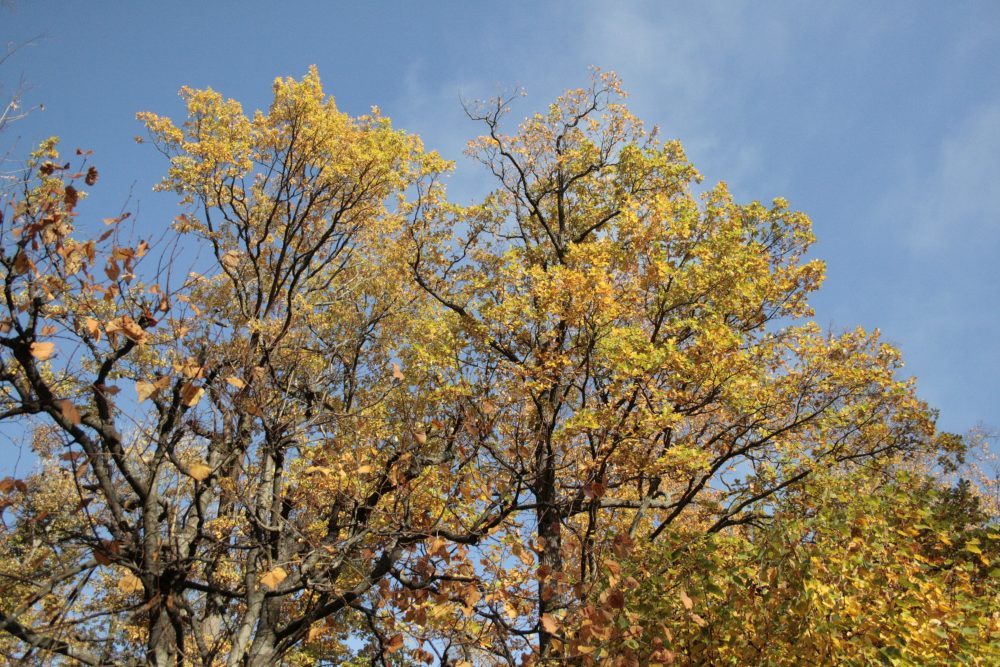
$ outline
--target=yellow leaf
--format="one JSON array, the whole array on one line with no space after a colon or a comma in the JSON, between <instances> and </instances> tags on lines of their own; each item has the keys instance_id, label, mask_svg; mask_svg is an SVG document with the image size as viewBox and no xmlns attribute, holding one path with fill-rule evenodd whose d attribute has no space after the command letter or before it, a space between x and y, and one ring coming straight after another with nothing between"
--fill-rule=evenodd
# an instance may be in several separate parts
<instances>
[{"instance_id":1,"label":"yellow leaf","mask_svg":"<svg viewBox=\"0 0 1000 667\"><path fill-rule=\"evenodd\" d=\"M45 361L53 356L55 349L55 344L51 342L33 342L30 346L30 354L41 361Z\"/></svg>"},{"instance_id":2,"label":"yellow leaf","mask_svg":"<svg viewBox=\"0 0 1000 667\"><path fill-rule=\"evenodd\" d=\"M203 463L194 463L189 466L188 473L191 477L198 481L203 481L208 478L212 471L211 468Z\"/></svg>"},{"instance_id":3,"label":"yellow leaf","mask_svg":"<svg viewBox=\"0 0 1000 667\"><path fill-rule=\"evenodd\" d=\"M288 576L286 571L280 567L276 567L262 576L260 580L261 584L271 590L276 590L282 581Z\"/></svg>"},{"instance_id":4,"label":"yellow leaf","mask_svg":"<svg viewBox=\"0 0 1000 667\"><path fill-rule=\"evenodd\" d=\"M238 377L234 376L230 376L226 378L226 382L232 386L238 389L242 389L246 387L246 383Z\"/></svg>"}]
</instances>

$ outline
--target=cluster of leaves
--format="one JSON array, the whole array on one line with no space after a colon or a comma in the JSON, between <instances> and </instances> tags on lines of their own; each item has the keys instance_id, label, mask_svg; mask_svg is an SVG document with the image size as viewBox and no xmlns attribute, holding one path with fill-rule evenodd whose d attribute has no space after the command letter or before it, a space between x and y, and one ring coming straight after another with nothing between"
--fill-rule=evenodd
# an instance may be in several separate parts
<instances>
[{"instance_id":1,"label":"cluster of leaves","mask_svg":"<svg viewBox=\"0 0 1000 667\"><path fill-rule=\"evenodd\" d=\"M178 193L183 211L158 240L124 241L125 216L105 220L107 232L85 241L74 230L78 204L99 173L61 163L53 139L33 154L21 186L4 192L0 230L0 419L29 434L40 465L34 476L0 482L4 537L0 563L0 649L12 660L63 658L86 664L228 665L323 664L776 663L964 658L988 664L998 630L994 513L980 509L975 486L946 487L927 463L961 454L963 441L935 433L934 414L897 375L900 356L873 332L824 333L809 320L808 296L822 281L823 265L807 258L811 223L785 202L737 204L722 184L696 198L698 176L676 141L662 141L627 110L617 78L597 73L589 88L571 91L507 136L500 129L510 98L468 110L487 130L468 150L496 176L497 190L476 206L458 206L446 198L441 181L452 166L377 112L354 119L335 107L312 69L302 80L276 80L271 108L250 115L212 90L181 90L189 112L182 124L148 112L139 115L171 166L159 188ZM182 267L191 250L209 255Z\"/></svg>"}]
</instances>

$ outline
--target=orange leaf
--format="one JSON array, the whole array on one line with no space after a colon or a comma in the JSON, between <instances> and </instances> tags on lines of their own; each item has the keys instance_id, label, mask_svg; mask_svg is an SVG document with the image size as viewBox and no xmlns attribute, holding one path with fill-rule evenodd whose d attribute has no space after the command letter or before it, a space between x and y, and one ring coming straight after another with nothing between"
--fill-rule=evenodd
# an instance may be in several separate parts
<instances>
[{"instance_id":1,"label":"orange leaf","mask_svg":"<svg viewBox=\"0 0 1000 667\"><path fill-rule=\"evenodd\" d=\"M405 375L403 373L399 364L394 362L392 364L392 374L393 378L401 381L405 379Z\"/></svg>"}]
</instances>

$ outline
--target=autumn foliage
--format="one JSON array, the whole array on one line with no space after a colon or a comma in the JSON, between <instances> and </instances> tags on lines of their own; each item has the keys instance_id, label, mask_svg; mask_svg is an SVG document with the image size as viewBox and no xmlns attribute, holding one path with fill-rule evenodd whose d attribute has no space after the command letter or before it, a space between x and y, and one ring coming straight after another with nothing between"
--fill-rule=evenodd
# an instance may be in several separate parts
<instances>
[{"instance_id":1,"label":"autumn foliage","mask_svg":"<svg viewBox=\"0 0 1000 667\"><path fill-rule=\"evenodd\" d=\"M783 200L739 204L721 184L696 194L701 178L676 141L662 140L626 109L617 77L599 73L508 133L503 122L512 100L502 98L466 109L485 132L468 146L496 183L493 193L474 205L456 205L443 188L452 165L376 111L356 118L339 111L312 69L302 80L278 79L270 108L250 114L212 90L181 90L188 114L181 122L141 112L150 141L169 161L159 189L176 193L181 207L171 225L134 230L127 215L106 218L95 236L84 190L101 185L86 153L63 160L52 138L31 155L23 180L4 191L0 237L0 420L32 444L36 473L0 481L0 649L11 662L96 665L529 664L996 664L1000 621L995 561L1000 547L996 508L980 484L963 481L965 441L936 431L933 412L899 374L900 354L871 331L829 333L810 320L809 296L823 281L823 263L806 255L813 240L809 220Z\"/></svg>"}]
</instances>

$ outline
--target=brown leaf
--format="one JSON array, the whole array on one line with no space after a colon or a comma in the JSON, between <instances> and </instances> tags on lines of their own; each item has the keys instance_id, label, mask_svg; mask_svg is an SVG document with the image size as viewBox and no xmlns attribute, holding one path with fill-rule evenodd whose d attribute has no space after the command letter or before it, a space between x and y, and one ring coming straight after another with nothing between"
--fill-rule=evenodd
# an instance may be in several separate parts
<instances>
[{"instance_id":1,"label":"brown leaf","mask_svg":"<svg viewBox=\"0 0 1000 667\"><path fill-rule=\"evenodd\" d=\"M693 601L682 588L679 593L680 600L686 609L690 611L693 607Z\"/></svg>"},{"instance_id":2,"label":"brown leaf","mask_svg":"<svg viewBox=\"0 0 1000 667\"><path fill-rule=\"evenodd\" d=\"M399 364L394 362L393 361L392 365L392 375L394 379L401 381L405 379L405 375L403 373Z\"/></svg>"},{"instance_id":3,"label":"brown leaf","mask_svg":"<svg viewBox=\"0 0 1000 667\"><path fill-rule=\"evenodd\" d=\"M281 582L288 576L286 571L281 567L275 567L260 578L260 583L272 591L277 589Z\"/></svg>"},{"instance_id":4,"label":"brown leaf","mask_svg":"<svg viewBox=\"0 0 1000 667\"><path fill-rule=\"evenodd\" d=\"M79 196L78 191L71 185L66 185L64 191L64 202L67 208L71 210L75 207L78 202Z\"/></svg>"},{"instance_id":5,"label":"brown leaf","mask_svg":"<svg viewBox=\"0 0 1000 667\"><path fill-rule=\"evenodd\" d=\"M89 186L93 186L96 182L98 178L98 170L92 166L88 168L84 181Z\"/></svg>"},{"instance_id":6,"label":"brown leaf","mask_svg":"<svg viewBox=\"0 0 1000 667\"><path fill-rule=\"evenodd\" d=\"M78 410L72 401L68 399L65 399L58 402L61 412L65 420L71 424L76 425L81 423L81 419Z\"/></svg>"},{"instance_id":7,"label":"brown leaf","mask_svg":"<svg viewBox=\"0 0 1000 667\"><path fill-rule=\"evenodd\" d=\"M610 592L607 597L607 603L611 608L618 609L624 608L625 604L625 600L623 592L617 589Z\"/></svg>"},{"instance_id":8,"label":"brown leaf","mask_svg":"<svg viewBox=\"0 0 1000 667\"><path fill-rule=\"evenodd\" d=\"M41 361L45 361L53 356L55 349L55 344L51 342L34 342L30 344L30 354Z\"/></svg>"},{"instance_id":9,"label":"brown leaf","mask_svg":"<svg viewBox=\"0 0 1000 667\"><path fill-rule=\"evenodd\" d=\"M403 647L404 641L402 634L397 634L386 641L385 653L390 654L396 652Z\"/></svg>"},{"instance_id":10,"label":"brown leaf","mask_svg":"<svg viewBox=\"0 0 1000 667\"><path fill-rule=\"evenodd\" d=\"M110 260L105 267L104 271L110 280L115 281L119 278L121 272L116 262Z\"/></svg>"},{"instance_id":11,"label":"brown leaf","mask_svg":"<svg viewBox=\"0 0 1000 667\"><path fill-rule=\"evenodd\" d=\"M16 276L21 275L28 272L34 265L32 261L31 261L23 249L17 253L14 260L12 273Z\"/></svg>"},{"instance_id":12,"label":"brown leaf","mask_svg":"<svg viewBox=\"0 0 1000 667\"><path fill-rule=\"evenodd\" d=\"M203 481L209 477L213 470L207 465L203 463L194 463L189 466L188 471L189 476L198 481Z\"/></svg>"}]
</instances>

